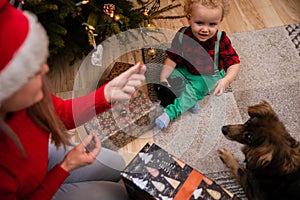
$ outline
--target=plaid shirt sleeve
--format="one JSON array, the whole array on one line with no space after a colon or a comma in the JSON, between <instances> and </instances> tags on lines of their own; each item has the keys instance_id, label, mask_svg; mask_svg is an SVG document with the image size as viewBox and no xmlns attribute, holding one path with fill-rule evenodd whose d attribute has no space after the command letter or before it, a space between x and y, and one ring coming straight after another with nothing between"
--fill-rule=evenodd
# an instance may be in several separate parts
<instances>
[{"instance_id":1,"label":"plaid shirt sleeve","mask_svg":"<svg viewBox=\"0 0 300 200\"><path fill-rule=\"evenodd\" d=\"M219 64L219 68L220 70L224 69L225 71L232 65L240 63L239 57L237 53L232 46L230 39L228 37L225 32L223 32L221 41L220 42Z\"/></svg>"},{"instance_id":2,"label":"plaid shirt sleeve","mask_svg":"<svg viewBox=\"0 0 300 200\"><path fill-rule=\"evenodd\" d=\"M181 57L182 53L182 47L179 41L179 35L183 33L180 32L182 28L176 33L176 34L172 41L171 46L166 52L169 58L174 61L174 62L178 64L182 64L183 62L182 55Z\"/></svg>"}]
</instances>

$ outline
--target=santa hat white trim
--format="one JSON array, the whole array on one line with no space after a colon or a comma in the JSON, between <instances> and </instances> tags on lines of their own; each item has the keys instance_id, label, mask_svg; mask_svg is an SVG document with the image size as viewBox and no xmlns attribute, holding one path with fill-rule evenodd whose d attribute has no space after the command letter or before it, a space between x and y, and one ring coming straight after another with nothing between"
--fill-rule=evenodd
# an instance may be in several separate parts
<instances>
[{"instance_id":1,"label":"santa hat white trim","mask_svg":"<svg viewBox=\"0 0 300 200\"><path fill-rule=\"evenodd\" d=\"M27 18L29 22L29 31L27 36L25 40L21 46L16 52L13 57L10 61L0 73L0 102L9 97L15 92L28 82L29 79L34 76L37 72L41 70L42 64L46 63L48 55L48 44L49 42L46 31L38 21L36 16L28 12L24 11L24 13ZM17 34L16 32L11 34Z\"/></svg>"}]
</instances>

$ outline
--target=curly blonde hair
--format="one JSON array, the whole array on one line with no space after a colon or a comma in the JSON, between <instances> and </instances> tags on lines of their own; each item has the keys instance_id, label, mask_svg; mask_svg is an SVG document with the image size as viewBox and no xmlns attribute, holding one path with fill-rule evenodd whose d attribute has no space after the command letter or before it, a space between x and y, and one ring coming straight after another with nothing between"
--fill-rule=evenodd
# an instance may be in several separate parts
<instances>
[{"instance_id":1,"label":"curly blonde hair","mask_svg":"<svg viewBox=\"0 0 300 200\"><path fill-rule=\"evenodd\" d=\"M186 0L185 2L184 9L186 16L189 16L191 12L193 3L194 4L199 3L204 6L210 8L214 8L221 7L222 9L222 16L221 20L223 20L224 16L226 16L229 12L230 5L229 4L229 0Z\"/></svg>"}]
</instances>

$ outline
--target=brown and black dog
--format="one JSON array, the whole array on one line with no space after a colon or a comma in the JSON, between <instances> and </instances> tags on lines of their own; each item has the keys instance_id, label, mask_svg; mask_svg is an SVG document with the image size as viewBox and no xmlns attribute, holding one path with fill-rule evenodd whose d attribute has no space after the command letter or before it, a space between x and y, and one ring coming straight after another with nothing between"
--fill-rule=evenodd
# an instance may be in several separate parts
<instances>
[{"instance_id":1,"label":"brown and black dog","mask_svg":"<svg viewBox=\"0 0 300 200\"><path fill-rule=\"evenodd\" d=\"M220 158L224 163L233 173L243 188L249 200L300 200L300 144L288 132L270 105L266 101L262 101L261 103L248 108L248 112L250 119L244 124L222 126L222 132L227 139L238 142L244 145L242 151L245 156L245 167L242 167L236 160L230 152L223 148L218 150Z\"/></svg>"}]
</instances>

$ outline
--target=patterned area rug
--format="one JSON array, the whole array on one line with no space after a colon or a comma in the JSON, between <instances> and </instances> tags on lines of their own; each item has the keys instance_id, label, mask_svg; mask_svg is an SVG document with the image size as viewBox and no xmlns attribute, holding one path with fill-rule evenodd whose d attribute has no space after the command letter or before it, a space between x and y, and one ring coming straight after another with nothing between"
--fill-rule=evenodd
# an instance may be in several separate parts
<instances>
[{"instance_id":1,"label":"patterned area rug","mask_svg":"<svg viewBox=\"0 0 300 200\"><path fill-rule=\"evenodd\" d=\"M295 47L299 53L300 56L300 24L291 24L293 25L289 25L285 27L292 42L294 43Z\"/></svg>"},{"instance_id":2,"label":"patterned area rug","mask_svg":"<svg viewBox=\"0 0 300 200\"><path fill-rule=\"evenodd\" d=\"M300 104L300 71L299 67L300 59L300 51L299 47L300 35L300 24L292 24L294 25L282 26L253 31L231 34L229 36L240 57L242 67L239 76L232 85L233 91L226 93L220 97L206 96L203 100L199 102L200 112L196 114L187 112L171 123L169 127L165 130L161 131L157 129L153 129L155 143L172 154L217 182L230 191L236 194L242 199L246 199L243 191L220 160L217 153L217 149L221 147L225 147L232 152L237 159L242 163L244 158L240 150L240 145L225 139L220 130L223 125L228 124L243 123L248 119L247 110L248 106L259 103L263 99L269 102L285 125L287 129L296 139L300 140L300 119L300 112L299 108ZM164 56L163 52L168 46L164 45L157 47L155 56L149 56L149 48L144 49L144 60L148 67L147 80L151 82L157 83Z\"/></svg>"}]
</instances>

